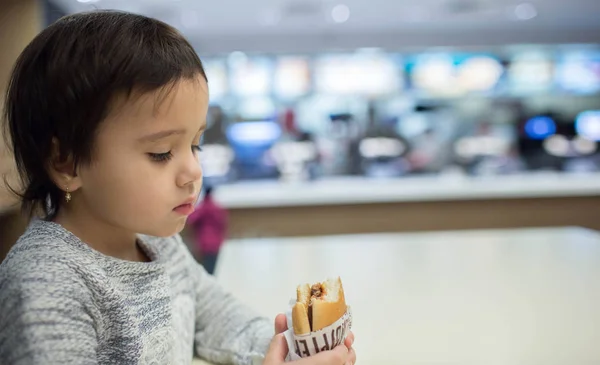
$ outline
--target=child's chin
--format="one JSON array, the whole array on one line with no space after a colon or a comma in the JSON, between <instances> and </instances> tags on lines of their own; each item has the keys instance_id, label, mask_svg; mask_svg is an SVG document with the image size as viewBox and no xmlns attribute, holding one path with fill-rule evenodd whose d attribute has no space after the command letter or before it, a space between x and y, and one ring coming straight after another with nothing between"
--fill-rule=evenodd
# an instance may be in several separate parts
<instances>
[{"instance_id":1,"label":"child's chin","mask_svg":"<svg viewBox=\"0 0 600 365\"><path fill-rule=\"evenodd\" d=\"M185 225L184 221L183 223L173 226L169 227L157 228L150 229L146 232L141 233L150 236L165 238L174 236L174 235L178 234L184 229Z\"/></svg>"}]
</instances>

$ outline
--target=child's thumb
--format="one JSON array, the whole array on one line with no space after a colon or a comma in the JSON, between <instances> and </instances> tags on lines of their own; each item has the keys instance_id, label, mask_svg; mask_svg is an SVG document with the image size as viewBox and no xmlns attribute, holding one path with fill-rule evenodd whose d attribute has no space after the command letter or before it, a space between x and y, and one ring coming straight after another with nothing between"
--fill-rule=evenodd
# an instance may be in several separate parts
<instances>
[{"instance_id":1,"label":"child's thumb","mask_svg":"<svg viewBox=\"0 0 600 365\"><path fill-rule=\"evenodd\" d=\"M281 333L274 336L269 346L269 348L265 356L264 365L280 364L284 362L286 357L288 353L288 349L287 342L283 334Z\"/></svg>"},{"instance_id":2,"label":"child's thumb","mask_svg":"<svg viewBox=\"0 0 600 365\"><path fill-rule=\"evenodd\" d=\"M278 334L284 332L288 329L287 323L287 319L285 314L278 314L275 319L275 334Z\"/></svg>"}]
</instances>

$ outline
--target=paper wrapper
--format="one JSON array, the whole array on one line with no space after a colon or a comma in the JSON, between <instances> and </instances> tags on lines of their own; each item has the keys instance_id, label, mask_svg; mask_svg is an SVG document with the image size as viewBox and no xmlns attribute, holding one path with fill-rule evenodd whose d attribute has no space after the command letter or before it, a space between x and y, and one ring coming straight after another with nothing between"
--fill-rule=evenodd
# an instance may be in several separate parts
<instances>
[{"instance_id":1,"label":"paper wrapper","mask_svg":"<svg viewBox=\"0 0 600 365\"><path fill-rule=\"evenodd\" d=\"M287 342L289 351L285 361L291 361L314 355L322 351L330 350L343 343L351 329L352 321L351 307L348 307L346 313L339 319L331 325L320 330L303 335L297 335L294 333L291 313L291 309L286 313L287 317L288 329L284 334ZM297 301L294 298L293 303Z\"/></svg>"}]
</instances>

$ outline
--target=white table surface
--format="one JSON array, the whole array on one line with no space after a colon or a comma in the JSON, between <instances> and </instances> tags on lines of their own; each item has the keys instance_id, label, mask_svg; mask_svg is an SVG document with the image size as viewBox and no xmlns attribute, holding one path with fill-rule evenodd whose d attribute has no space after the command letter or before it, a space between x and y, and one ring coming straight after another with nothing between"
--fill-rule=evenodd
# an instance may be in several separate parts
<instances>
[{"instance_id":1,"label":"white table surface","mask_svg":"<svg viewBox=\"0 0 600 365\"><path fill-rule=\"evenodd\" d=\"M481 231L364 235L306 238L232 240L224 247L217 269L218 280L239 298L263 314L272 318L278 313L285 310L299 283L316 281L340 274L344 284L348 304L353 308L358 364L371 365L419 364L486 365L585 365L600 364L600 234L577 228Z\"/></svg>"}]
</instances>

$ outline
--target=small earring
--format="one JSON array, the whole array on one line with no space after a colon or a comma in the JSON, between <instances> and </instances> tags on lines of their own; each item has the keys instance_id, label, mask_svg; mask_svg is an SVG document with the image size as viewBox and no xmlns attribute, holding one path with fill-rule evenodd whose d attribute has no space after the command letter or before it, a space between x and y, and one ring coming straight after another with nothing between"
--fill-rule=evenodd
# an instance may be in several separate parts
<instances>
[{"instance_id":1,"label":"small earring","mask_svg":"<svg viewBox=\"0 0 600 365\"><path fill-rule=\"evenodd\" d=\"M65 201L68 203L72 200L71 194L68 187L66 187Z\"/></svg>"}]
</instances>

